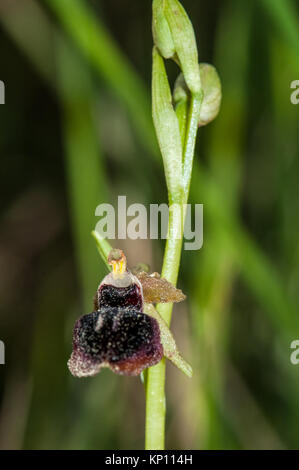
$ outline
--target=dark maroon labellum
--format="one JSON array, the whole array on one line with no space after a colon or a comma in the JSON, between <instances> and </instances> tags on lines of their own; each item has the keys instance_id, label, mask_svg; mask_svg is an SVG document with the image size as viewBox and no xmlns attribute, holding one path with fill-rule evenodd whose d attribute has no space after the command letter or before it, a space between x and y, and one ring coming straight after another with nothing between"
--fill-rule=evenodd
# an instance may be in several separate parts
<instances>
[{"instance_id":1,"label":"dark maroon labellum","mask_svg":"<svg viewBox=\"0 0 299 470\"><path fill-rule=\"evenodd\" d=\"M123 308L115 307L113 308L105 308L87 315L82 316L76 323L74 330L73 343L73 352L68 364L73 375L80 376L87 376L94 375L100 371L101 367L108 367L118 374L137 375L141 373L144 368L154 365L163 358L163 348L160 341L160 335L158 323L155 319L131 307Z\"/></svg>"}]
</instances>

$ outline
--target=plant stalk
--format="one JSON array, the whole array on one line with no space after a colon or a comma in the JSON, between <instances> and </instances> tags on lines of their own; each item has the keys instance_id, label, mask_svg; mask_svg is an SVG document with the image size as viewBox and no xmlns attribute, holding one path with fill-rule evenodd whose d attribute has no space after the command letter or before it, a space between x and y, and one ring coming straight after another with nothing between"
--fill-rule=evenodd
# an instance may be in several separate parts
<instances>
[{"instance_id":1,"label":"plant stalk","mask_svg":"<svg viewBox=\"0 0 299 470\"><path fill-rule=\"evenodd\" d=\"M192 171L194 153L202 95L192 95L190 100L187 116L183 113L177 113L179 121L181 132L184 131L185 135L183 158L183 182L180 200L174 201L169 194L170 205L174 203L178 204L181 210L179 214L175 212L169 211L169 234L180 233L180 238L175 238L169 237L166 242L161 276L166 279L174 285L176 285L179 271L182 247L185 215L184 205L188 200ZM146 387L146 412L145 435L145 446L146 450L163 450L165 447L165 418L166 412L165 381L166 367L165 358L160 363L148 369ZM166 303L157 305L157 310L170 326L173 304Z\"/></svg>"}]
</instances>

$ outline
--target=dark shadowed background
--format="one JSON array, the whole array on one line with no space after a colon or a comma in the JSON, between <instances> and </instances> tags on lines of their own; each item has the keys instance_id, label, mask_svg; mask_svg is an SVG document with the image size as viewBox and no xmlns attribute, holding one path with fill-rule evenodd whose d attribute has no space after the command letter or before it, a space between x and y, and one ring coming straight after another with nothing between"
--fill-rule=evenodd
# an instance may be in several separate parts
<instances>
[{"instance_id":1,"label":"dark shadowed background","mask_svg":"<svg viewBox=\"0 0 299 470\"><path fill-rule=\"evenodd\" d=\"M94 213L97 204L116 201L118 195L127 195L128 203L137 202L146 204L167 202L163 171L151 120L150 97L152 36L151 36L151 0L0 0L0 78L5 84L5 105L0 105L1 199L0 260L0 338L6 345L6 365L0 365L0 449L135 449L144 447L144 394L140 379L119 377L104 369L97 377L78 380L71 376L66 365L71 349L72 327L77 316L92 311L92 297L105 271L90 233L98 220ZM299 106L290 102L292 80L299 80L299 12L296 0L182 0L196 31L200 60L216 65L223 84L223 105L217 121L200 130L191 191L191 202L204 204L204 247L196 252L183 252L179 286L187 295L187 301L175 307L172 328L181 350L195 370L191 381L169 364L167 371L167 448L190 449L299 448L299 366L290 364L291 342L299 337L299 152L298 129ZM113 241L114 246L124 248L131 266L142 260L160 272L163 248L162 241ZM167 67L173 84L178 71L173 63Z\"/></svg>"}]
</instances>

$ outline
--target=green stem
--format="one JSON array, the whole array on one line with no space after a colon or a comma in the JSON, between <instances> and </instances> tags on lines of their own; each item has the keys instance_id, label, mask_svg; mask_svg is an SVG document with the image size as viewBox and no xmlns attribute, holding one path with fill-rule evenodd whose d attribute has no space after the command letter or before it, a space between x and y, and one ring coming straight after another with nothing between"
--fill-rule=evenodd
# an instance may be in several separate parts
<instances>
[{"instance_id":1,"label":"green stem","mask_svg":"<svg viewBox=\"0 0 299 470\"><path fill-rule=\"evenodd\" d=\"M194 152L196 137L198 126L199 112L202 100L202 96L191 96L189 109L186 117L183 113L178 113L178 117L182 135L182 129L186 129L186 133L183 160L183 190L179 201L173 201L170 194L170 203L176 203L180 206L182 217L174 212L169 211L169 234L180 233L180 237L175 239L170 236L167 240L165 249L161 276L165 278L176 286L179 270L183 237L183 231L185 215L183 209L183 205L187 203L191 179ZM145 435L145 448L148 450L163 450L165 442L165 418L166 410L165 387L165 375L166 369L165 358L160 363L155 366L148 369L146 388L146 412ZM157 305L157 310L170 326L173 304L166 303Z\"/></svg>"},{"instance_id":2,"label":"green stem","mask_svg":"<svg viewBox=\"0 0 299 470\"><path fill-rule=\"evenodd\" d=\"M165 428L165 415L166 411L165 400L165 358L155 366L148 369L146 389L146 424L145 447L148 450L164 450ZM182 239L172 240L168 239L166 244L162 272L162 277L166 278L175 285L177 280L181 253ZM157 310L169 325L171 320L172 304L167 303L157 305ZM170 218L169 223L173 223L173 229L176 224L182 221Z\"/></svg>"},{"instance_id":3,"label":"green stem","mask_svg":"<svg viewBox=\"0 0 299 470\"><path fill-rule=\"evenodd\" d=\"M202 103L203 97L203 92L197 95L191 95L189 114L187 122L187 126L185 143L183 159L183 191L184 203L187 203L188 199L191 179L195 146L200 112L200 108Z\"/></svg>"}]
</instances>

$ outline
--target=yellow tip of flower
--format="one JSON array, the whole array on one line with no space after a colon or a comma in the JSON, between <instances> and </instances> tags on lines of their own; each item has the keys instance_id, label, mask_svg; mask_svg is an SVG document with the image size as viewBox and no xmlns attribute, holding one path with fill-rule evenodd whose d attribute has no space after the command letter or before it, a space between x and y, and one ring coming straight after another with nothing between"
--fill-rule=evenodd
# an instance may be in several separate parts
<instances>
[{"instance_id":1,"label":"yellow tip of flower","mask_svg":"<svg viewBox=\"0 0 299 470\"><path fill-rule=\"evenodd\" d=\"M108 262L112 267L112 273L114 278L118 278L123 276L123 275L126 271L127 267L126 258L122 250L117 249L113 249L109 254L108 258Z\"/></svg>"},{"instance_id":2,"label":"yellow tip of flower","mask_svg":"<svg viewBox=\"0 0 299 470\"><path fill-rule=\"evenodd\" d=\"M124 274L126 270L126 264L123 259L119 261L114 261L112 262L113 276L116 277L120 276Z\"/></svg>"}]
</instances>

